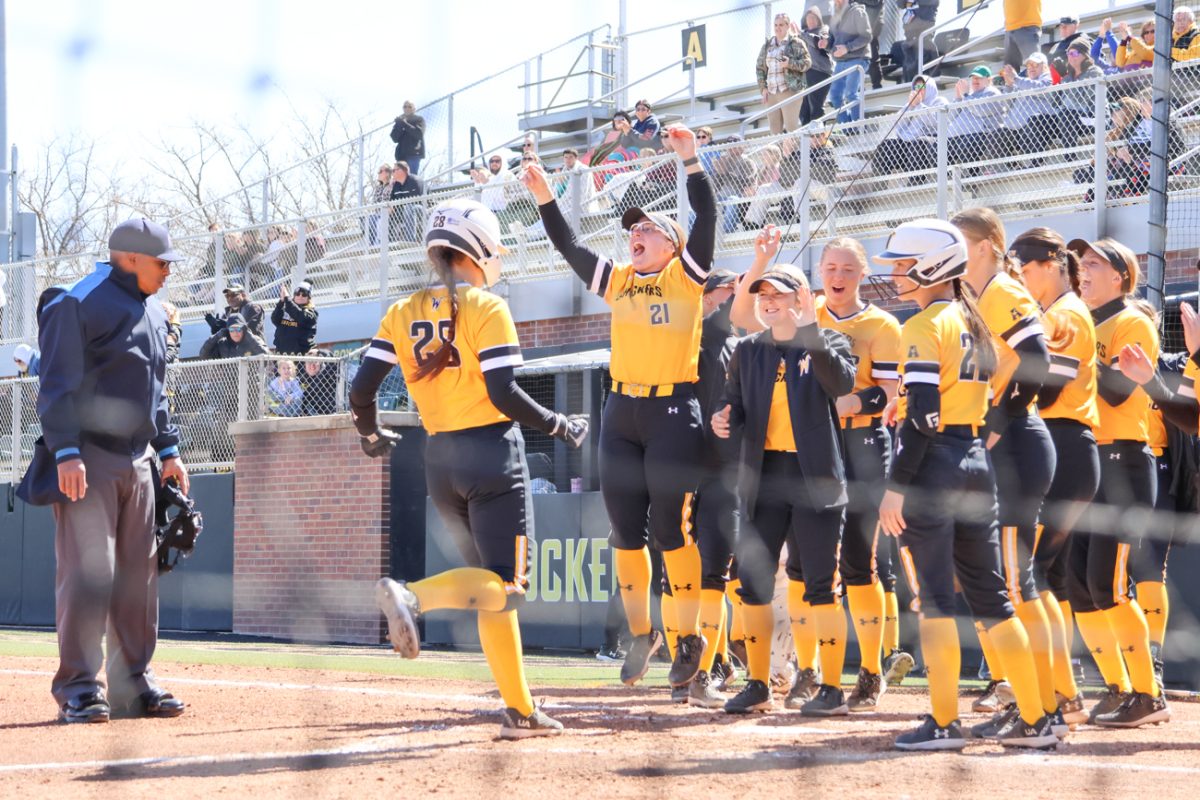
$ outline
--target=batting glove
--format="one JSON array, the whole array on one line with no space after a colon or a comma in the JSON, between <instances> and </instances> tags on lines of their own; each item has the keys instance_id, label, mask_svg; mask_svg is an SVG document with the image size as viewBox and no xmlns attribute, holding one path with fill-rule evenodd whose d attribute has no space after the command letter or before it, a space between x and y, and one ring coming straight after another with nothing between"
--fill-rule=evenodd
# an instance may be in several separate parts
<instances>
[{"instance_id":1,"label":"batting glove","mask_svg":"<svg viewBox=\"0 0 1200 800\"><path fill-rule=\"evenodd\" d=\"M374 433L360 438L360 443L363 451L368 457L377 458L388 455L401 439L401 436L386 429L377 429Z\"/></svg>"},{"instance_id":2,"label":"batting glove","mask_svg":"<svg viewBox=\"0 0 1200 800\"><path fill-rule=\"evenodd\" d=\"M549 434L565 442L573 448L579 448L588 435L590 424L588 417L584 415L571 415L557 414L555 427Z\"/></svg>"}]
</instances>

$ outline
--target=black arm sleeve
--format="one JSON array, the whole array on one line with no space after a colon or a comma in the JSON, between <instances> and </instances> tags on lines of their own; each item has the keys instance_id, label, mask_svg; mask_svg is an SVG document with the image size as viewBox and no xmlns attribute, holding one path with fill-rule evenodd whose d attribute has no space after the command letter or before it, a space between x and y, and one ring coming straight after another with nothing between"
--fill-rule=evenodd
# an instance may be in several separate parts
<instances>
[{"instance_id":1,"label":"black arm sleeve","mask_svg":"<svg viewBox=\"0 0 1200 800\"><path fill-rule=\"evenodd\" d=\"M711 267L714 258L716 221L718 216L715 194L707 174L701 171L687 175L686 183L690 207L695 216L685 249L685 257L688 258L706 274Z\"/></svg>"},{"instance_id":2,"label":"black arm sleeve","mask_svg":"<svg viewBox=\"0 0 1200 800\"><path fill-rule=\"evenodd\" d=\"M1163 414L1165 419L1185 433L1196 435L1200 426L1200 404L1196 399L1185 397L1171 390L1160 373L1156 372L1151 381L1142 387Z\"/></svg>"},{"instance_id":3,"label":"black arm sleeve","mask_svg":"<svg viewBox=\"0 0 1200 800\"><path fill-rule=\"evenodd\" d=\"M589 287L593 286L596 271L603 268L610 269L611 263L595 252L578 244L575 234L563 216L556 201L552 200L538 207L548 237L555 248L564 258L572 269Z\"/></svg>"},{"instance_id":4,"label":"black arm sleeve","mask_svg":"<svg viewBox=\"0 0 1200 800\"><path fill-rule=\"evenodd\" d=\"M379 388L394 366L377 358L364 358L351 384L349 402L352 420L358 433L362 436L368 436L376 432L378 427L376 407L376 400Z\"/></svg>"},{"instance_id":5,"label":"black arm sleeve","mask_svg":"<svg viewBox=\"0 0 1200 800\"><path fill-rule=\"evenodd\" d=\"M872 386L858 392L853 393L859 398L861 405L861 409L860 414L874 416L881 414L887 404L887 395L885 390L879 386Z\"/></svg>"},{"instance_id":6,"label":"black arm sleeve","mask_svg":"<svg viewBox=\"0 0 1200 800\"><path fill-rule=\"evenodd\" d=\"M1120 370L1104 364L1097 364L1098 376L1098 396L1111 406L1118 406L1125 402L1139 386L1123 374Z\"/></svg>"},{"instance_id":7,"label":"black arm sleeve","mask_svg":"<svg viewBox=\"0 0 1200 800\"><path fill-rule=\"evenodd\" d=\"M508 366L491 369L483 373L489 398L499 411L518 423L549 435L555 430L558 420L558 414L540 405L526 394L517 384L513 368Z\"/></svg>"},{"instance_id":8,"label":"black arm sleeve","mask_svg":"<svg viewBox=\"0 0 1200 800\"><path fill-rule=\"evenodd\" d=\"M1057 401L1068 381L1059 382L1057 381L1052 382L1048 381L1042 388L1038 395L1037 405L1039 409L1044 410L1051 407Z\"/></svg>"},{"instance_id":9,"label":"black arm sleeve","mask_svg":"<svg viewBox=\"0 0 1200 800\"><path fill-rule=\"evenodd\" d=\"M989 411L986 422L988 432L1003 435L1010 419L1023 415L1039 394L1047 380L1051 364L1049 351L1043 336L1037 335L1023 340L1014 349L1018 356L1019 362L1012 378L1001 393L1001 401Z\"/></svg>"},{"instance_id":10,"label":"black arm sleeve","mask_svg":"<svg viewBox=\"0 0 1200 800\"><path fill-rule=\"evenodd\" d=\"M907 387L907 417L898 427L899 444L892 466L890 481L894 488L910 485L919 470L929 444L937 434L940 412L940 394L937 386L930 384L914 384Z\"/></svg>"}]
</instances>

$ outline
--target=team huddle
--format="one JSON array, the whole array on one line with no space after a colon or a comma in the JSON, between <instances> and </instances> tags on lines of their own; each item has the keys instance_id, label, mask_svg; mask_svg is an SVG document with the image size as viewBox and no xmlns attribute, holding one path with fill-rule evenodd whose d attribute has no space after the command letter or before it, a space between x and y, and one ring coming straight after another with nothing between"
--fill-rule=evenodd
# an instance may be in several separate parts
<instances>
[{"instance_id":1,"label":"team huddle","mask_svg":"<svg viewBox=\"0 0 1200 800\"><path fill-rule=\"evenodd\" d=\"M651 548L663 557L662 624L672 659L668 677L676 698L697 706L741 713L771 711L776 576L785 544L786 599L797 668L783 704L809 717L871 712L915 663L899 646L895 572L903 572L914 597L932 711L894 743L904 750L956 749L973 737L1016 747L1052 748L1079 723L1128 728L1169 720L1158 657L1166 624L1165 563L1169 538L1148 530L1150 514L1089 513L1108 507L1148 510L1171 502L1171 449L1197 432L1196 360L1160 354L1154 312L1135 297L1139 272L1135 255L1114 240L1070 241L1043 227L1008 241L999 218L987 208L901 224L874 260L890 273L872 276L866 250L849 237L827 242L818 262L824 296L815 296L803 271L778 262L782 233L768 226L757 236L754 262L743 277L712 268L718 207L690 130L667 130L684 167L693 222L689 232L665 215L632 207L620 220L629 234L629 263L617 264L579 244L537 164L521 175L539 208L547 236L568 265L612 310L611 388L598 437L601 494L609 517L616 576L633 639L620 671L624 684L640 682L665 638L651 617ZM502 738L556 734L564 727L534 704L524 676L517 613L526 585L526 543L533 525L521 423L578 447L589 435L588 420L541 407L516 385L522 354L506 302L483 290L499 277L502 249L496 216L478 203L459 199L432 212L425 242L438 284L397 302L388 312L351 387L351 409L367 455L386 455L394 437L376 423L375 397L387 372L398 363L430 435L426 463L429 494L468 566L405 584L383 578L376 589L394 649L410 659L419 653L419 615L440 609L476 610L482 647L505 704ZM993 680L974 708L994 715L964 732L959 719L960 642L955 620L959 593L969 607ZM1076 624L1108 687L1098 703L1086 709L1069 657ZM919 308L905 323L861 296L867 278ZM847 608L857 637L861 670L848 694L840 684L848 635ZM1184 307L1190 352L1200 350L1200 319ZM736 678L734 654L748 672L740 692L726 695Z\"/></svg>"}]
</instances>

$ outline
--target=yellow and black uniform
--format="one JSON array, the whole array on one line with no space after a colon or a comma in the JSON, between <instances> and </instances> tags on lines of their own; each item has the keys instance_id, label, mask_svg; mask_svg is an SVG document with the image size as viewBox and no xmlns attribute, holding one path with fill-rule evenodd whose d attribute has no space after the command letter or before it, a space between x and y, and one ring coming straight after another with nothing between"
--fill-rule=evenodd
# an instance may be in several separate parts
<instances>
[{"instance_id":1,"label":"yellow and black uniform","mask_svg":"<svg viewBox=\"0 0 1200 800\"><path fill-rule=\"evenodd\" d=\"M1155 461L1149 447L1149 414L1151 401L1145 390L1124 376L1115 366L1123 346L1137 344L1154 363L1159 357L1159 338L1153 322L1121 297L1092 310L1097 339L1099 424L1096 429L1101 467L1099 488L1094 501L1098 511L1086 534L1081 530L1071 537L1068 561L1068 594L1083 638L1108 683L1157 697L1159 692L1152 673L1146 619L1131 595L1130 556L1146 534L1146 523L1130 509L1154 507L1156 490ZM1123 658L1111 659L1114 635Z\"/></svg>"},{"instance_id":2,"label":"yellow and black uniform","mask_svg":"<svg viewBox=\"0 0 1200 800\"><path fill-rule=\"evenodd\" d=\"M698 643L701 561L693 536L695 494L702 472L704 426L695 389L701 338L702 294L713 256L717 210L712 187L703 171L687 176L687 189L695 220L685 244L661 271L641 275L631 264L619 265L580 245L554 200L538 207L549 239L588 288L607 302L612 312L611 392L604 405L599 445L600 488L611 525L616 571L632 634L636 637L653 636L649 611L650 559L647 544L662 550L675 602L681 640L688 640L686 659ZM630 684L641 676L623 673Z\"/></svg>"},{"instance_id":3,"label":"yellow and black uniform","mask_svg":"<svg viewBox=\"0 0 1200 800\"><path fill-rule=\"evenodd\" d=\"M351 386L350 405L357 430L366 438L377 431L375 400L380 385L393 367L399 364L426 431L425 467L428 492L449 535L467 566L406 584L419 601L421 613L443 609L476 610L481 644L506 705L525 717L535 712L522 667L522 648L515 610L526 591L529 541L534 535L529 478L521 430L514 420L548 433L555 433L566 418L536 404L516 386L512 368L523 363L514 323L505 301L481 289L459 285L453 298L445 287L422 290L390 306ZM425 377L417 376L418 369L447 341L453 349L444 370Z\"/></svg>"},{"instance_id":4,"label":"yellow and black uniform","mask_svg":"<svg viewBox=\"0 0 1200 800\"><path fill-rule=\"evenodd\" d=\"M1054 689L1069 699L1079 694L1071 668L1067 626L1071 617L1067 588L1067 559L1070 534L1099 487L1100 459L1093 429L1100 423L1097 402L1096 333L1090 311L1076 293L1067 290L1043 311L1051 359L1050 372L1038 396L1039 413L1046 423L1056 454L1054 477L1046 494L1034 554L1035 581L1052 631Z\"/></svg>"},{"instance_id":5,"label":"yellow and black uniform","mask_svg":"<svg viewBox=\"0 0 1200 800\"><path fill-rule=\"evenodd\" d=\"M910 318L902 328L900 375L902 383L897 435L899 444L892 466L890 488L905 495L903 513L905 527L900 536L900 559L917 600L913 607L919 612L922 648L928 668L933 718L940 727L956 721L961 654L955 619L956 580L976 620L983 623L1015 692L1022 719L1033 725L1042 715L1033 660L1024 626L1016 618L1001 575L994 484L983 443L978 437L987 413L989 375L979 370L974 345L960 302L938 299Z\"/></svg>"},{"instance_id":6,"label":"yellow and black uniform","mask_svg":"<svg viewBox=\"0 0 1200 800\"><path fill-rule=\"evenodd\" d=\"M812 324L799 328L791 341L775 341L771 329L740 340L730 362L724 402L729 405L730 439L740 454L739 497L743 514L736 550L751 680L769 680L773 622L771 605L781 549L788 542L787 572L791 587L803 583L803 593L789 590L789 611L794 619L807 606L815 618L823 677L837 698L845 651L846 619L836 595L837 556L847 495L841 432L833 410L833 399L852 390L855 370L846 336ZM846 714L844 698L830 706Z\"/></svg>"},{"instance_id":7,"label":"yellow and black uniform","mask_svg":"<svg viewBox=\"0 0 1200 800\"><path fill-rule=\"evenodd\" d=\"M840 577L845 586L852 619L860 645L862 666L875 675L881 671L881 647L887 614L886 595L895 591L895 574L892 566L890 537L877 536L878 510L890 462L891 436L881 422L881 413L887 402L887 395L882 385L883 381L899 381L898 364L900 356L900 324L892 314L871 304L843 318L830 311L823 297L817 300L818 325L840 332L849 338L856 369L853 391L862 403L862 413L840 419L845 439L849 498L839 563Z\"/></svg>"}]
</instances>

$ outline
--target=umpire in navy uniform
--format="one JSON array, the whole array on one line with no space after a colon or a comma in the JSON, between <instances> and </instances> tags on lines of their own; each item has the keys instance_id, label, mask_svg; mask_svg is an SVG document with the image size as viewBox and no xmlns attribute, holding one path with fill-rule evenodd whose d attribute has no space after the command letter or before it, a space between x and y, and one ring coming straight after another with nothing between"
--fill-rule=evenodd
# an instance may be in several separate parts
<instances>
[{"instance_id":1,"label":"umpire in navy uniform","mask_svg":"<svg viewBox=\"0 0 1200 800\"><path fill-rule=\"evenodd\" d=\"M110 259L72 286L47 289L38 302L42 373L37 407L47 448L56 466L60 495L52 507L56 522L56 618L60 663L51 688L65 722L105 722L111 716L178 716L185 705L158 686L149 665L157 642L158 609L156 543L154 532L155 475L175 479L186 494L189 476L179 456L178 433L170 419L164 387L167 352L167 317L156 295L180 257L173 249L166 228L148 220L136 219L119 224L109 238ZM106 629L108 696L100 673ZM155 455L163 465L156 474Z\"/></svg>"}]
</instances>

